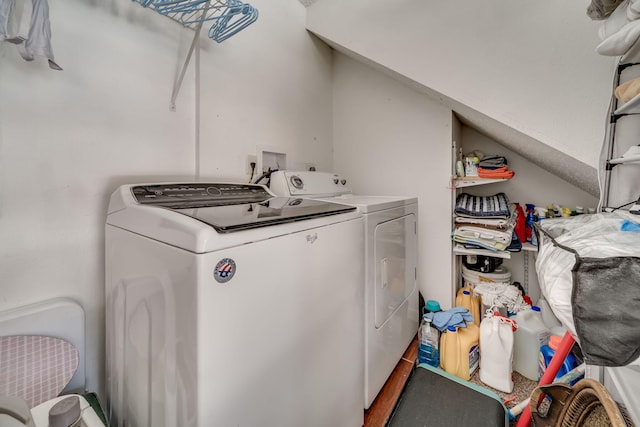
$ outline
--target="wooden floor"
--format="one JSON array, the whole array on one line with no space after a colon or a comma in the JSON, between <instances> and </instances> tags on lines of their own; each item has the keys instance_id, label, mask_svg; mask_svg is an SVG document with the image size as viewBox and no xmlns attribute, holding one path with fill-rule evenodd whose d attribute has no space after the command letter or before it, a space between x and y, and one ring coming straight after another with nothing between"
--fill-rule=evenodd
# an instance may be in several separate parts
<instances>
[{"instance_id":1,"label":"wooden floor","mask_svg":"<svg viewBox=\"0 0 640 427\"><path fill-rule=\"evenodd\" d=\"M417 358L417 336L407 349L401 359L396 366L391 375L374 401L369 409L365 411L364 422L364 427L384 427L387 423L392 412L404 388L406 382L415 366Z\"/></svg>"}]
</instances>

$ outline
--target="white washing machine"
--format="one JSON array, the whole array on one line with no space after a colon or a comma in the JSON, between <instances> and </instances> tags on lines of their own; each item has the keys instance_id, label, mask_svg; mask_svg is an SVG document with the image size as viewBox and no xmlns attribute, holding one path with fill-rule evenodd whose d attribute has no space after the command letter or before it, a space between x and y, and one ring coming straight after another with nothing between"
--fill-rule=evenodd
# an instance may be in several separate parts
<instances>
[{"instance_id":1,"label":"white washing machine","mask_svg":"<svg viewBox=\"0 0 640 427\"><path fill-rule=\"evenodd\" d=\"M111 196L106 223L106 256L107 414L113 427L312 426L363 426L363 375L360 362L364 352L363 323L363 263L360 256L363 243L363 217L354 207L293 197L274 197L263 185L209 183L173 183L122 186Z\"/></svg>"},{"instance_id":2,"label":"white washing machine","mask_svg":"<svg viewBox=\"0 0 640 427\"><path fill-rule=\"evenodd\" d=\"M346 178L334 173L301 171L278 171L271 174L270 189L276 194L349 204L358 208L364 217L365 246L363 252L365 263L365 312L364 316L365 328L364 387L365 409L369 407L377 395L417 333L419 316L417 278L417 235L418 207L416 198L384 196L362 196L352 194Z\"/></svg>"}]
</instances>

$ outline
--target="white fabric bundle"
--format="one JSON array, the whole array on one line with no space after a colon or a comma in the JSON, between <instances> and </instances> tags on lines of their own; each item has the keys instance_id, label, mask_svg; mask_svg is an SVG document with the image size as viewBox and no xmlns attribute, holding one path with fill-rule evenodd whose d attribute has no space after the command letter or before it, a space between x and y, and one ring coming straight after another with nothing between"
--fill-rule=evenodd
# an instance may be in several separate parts
<instances>
[{"instance_id":1,"label":"white fabric bundle","mask_svg":"<svg viewBox=\"0 0 640 427\"><path fill-rule=\"evenodd\" d=\"M517 287L509 284L496 282L492 283L488 282L480 282L474 288L474 292L482 297L482 304L488 306L498 308L505 308L512 313L516 313L524 309L530 307L524 300Z\"/></svg>"}]
</instances>

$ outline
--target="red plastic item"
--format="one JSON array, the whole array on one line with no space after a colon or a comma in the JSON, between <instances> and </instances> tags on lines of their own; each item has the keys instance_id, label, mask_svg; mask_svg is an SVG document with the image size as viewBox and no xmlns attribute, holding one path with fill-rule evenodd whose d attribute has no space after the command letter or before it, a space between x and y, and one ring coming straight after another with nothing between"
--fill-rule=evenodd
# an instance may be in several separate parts
<instances>
[{"instance_id":1,"label":"red plastic item","mask_svg":"<svg viewBox=\"0 0 640 427\"><path fill-rule=\"evenodd\" d=\"M566 332L562 339L556 352L544 373L542 377L539 381L538 385L548 385L554 380L562 365L566 357L571 350L575 341L569 332ZM529 427L531 420L531 416L530 405L526 406L519 419L515 427ZM541 394L539 404L545 396Z\"/></svg>"},{"instance_id":2,"label":"red plastic item","mask_svg":"<svg viewBox=\"0 0 640 427\"><path fill-rule=\"evenodd\" d=\"M522 208L519 203L516 203L516 208L517 216L514 230L517 236L521 243L526 243L526 225L525 227L526 219L525 214Z\"/></svg>"}]
</instances>

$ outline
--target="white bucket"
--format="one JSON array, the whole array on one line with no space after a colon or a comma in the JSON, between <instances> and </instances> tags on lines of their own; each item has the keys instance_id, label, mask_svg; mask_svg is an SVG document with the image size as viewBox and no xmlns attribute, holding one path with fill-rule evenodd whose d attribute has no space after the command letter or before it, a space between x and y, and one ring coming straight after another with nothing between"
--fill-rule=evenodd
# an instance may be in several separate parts
<instances>
[{"instance_id":1,"label":"white bucket","mask_svg":"<svg viewBox=\"0 0 640 427\"><path fill-rule=\"evenodd\" d=\"M483 383L493 388L506 393L511 393L514 386L512 372L512 368L514 345L514 341L513 322L506 318L501 316L490 316L483 319L480 325L480 369L479 373L480 379Z\"/></svg>"},{"instance_id":2,"label":"white bucket","mask_svg":"<svg viewBox=\"0 0 640 427\"><path fill-rule=\"evenodd\" d=\"M472 288L478 283L483 282L511 283L511 273L505 267L501 266L497 267L493 273L484 273L472 270L462 265L462 275L464 283L464 286L468 286Z\"/></svg>"},{"instance_id":3,"label":"white bucket","mask_svg":"<svg viewBox=\"0 0 640 427\"><path fill-rule=\"evenodd\" d=\"M508 285L511 283L511 273L505 267L500 266L492 273L484 273L471 270L464 266L462 266L462 274L464 285L464 287L468 287L474 289L477 284L484 283L498 283ZM494 309L498 310L503 317L508 315L506 307L494 307ZM483 303L481 304L481 313L485 313L491 307Z\"/></svg>"}]
</instances>

